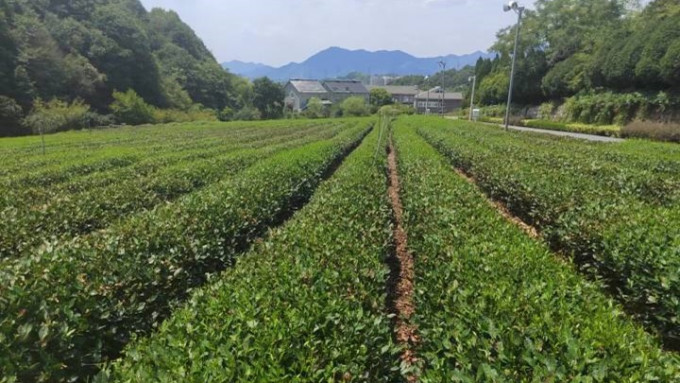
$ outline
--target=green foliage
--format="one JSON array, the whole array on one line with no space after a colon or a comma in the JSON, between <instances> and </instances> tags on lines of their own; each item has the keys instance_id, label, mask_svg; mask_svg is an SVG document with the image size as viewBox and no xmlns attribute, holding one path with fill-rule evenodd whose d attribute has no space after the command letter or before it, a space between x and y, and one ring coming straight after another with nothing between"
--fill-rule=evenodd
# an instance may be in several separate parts
<instances>
[{"instance_id":1,"label":"green foliage","mask_svg":"<svg viewBox=\"0 0 680 383\"><path fill-rule=\"evenodd\" d=\"M370 113L368 107L364 98L359 96L354 96L346 99L340 104L340 108L343 116L350 117L366 116Z\"/></svg>"},{"instance_id":2,"label":"green foliage","mask_svg":"<svg viewBox=\"0 0 680 383\"><path fill-rule=\"evenodd\" d=\"M218 117L214 110L204 108L200 105L195 105L187 110L169 109L153 109L153 117L154 123L186 122L197 121L217 121Z\"/></svg>"},{"instance_id":3,"label":"green foliage","mask_svg":"<svg viewBox=\"0 0 680 383\"><path fill-rule=\"evenodd\" d=\"M236 382L269 381L324 381L392 382L401 380L397 346L393 343L391 323L384 306L384 287L389 271L383 261L388 255L391 231L391 217L385 177L385 152L381 150L376 164L375 147L384 147L385 134L382 143L378 142L379 133L375 128L362 145L351 154L329 180L321 184L308 204L281 228L272 232L267 239L239 259L237 267L227 270L209 286L196 291L187 305L176 313L151 337L134 342L126 351L127 356L106 369L99 377L108 381L142 381L158 379L172 381L202 382L208 380L224 380ZM227 354L213 353L216 348L230 350Z\"/></svg>"},{"instance_id":4,"label":"green foliage","mask_svg":"<svg viewBox=\"0 0 680 383\"><path fill-rule=\"evenodd\" d=\"M283 115L283 110L285 94L283 88L280 84L276 83L265 77L253 80L253 106L259 110L262 119L272 119L281 118Z\"/></svg>"},{"instance_id":5,"label":"green foliage","mask_svg":"<svg viewBox=\"0 0 680 383\"><path fill-rule=\"evenodd\" d=\"M606 92L602 93L582 94L567 99L565 103L566 116L569 120L591 124L606 125L623 125L637 117L644 117L657 115L680 107L680 97L662 92L656 94L628 93L619 93Z\"/></svg>"},{"instance_id":6,"label":"green foliage","mask_svg":"<svg viewBox=\"0 0 680 383\"><path fill-rule=\"evenodd\" d=\"M20 135L23 131L21 123L21 119L23 118L23 110L19 104L14 99L0 95L0 137L5 136Z\"/></svg>"},{"instance_id":7,"label":"green foliage","mask_svg":"<svg viewBox=\"0 0 680 383\"><path fill-rule=\"evenodd\" d=\"M146 124L154 122L154 114L155 108L145 102L146 101L132 89L128 89L125 93L116 91L113 94L114 101L111 105L110 108L118 122L133 125L137 125Z\"/></svg>"},{"instance_id":8,"label":"green foliage","mask_svg":"<svg viewBox=\"0 0 680 383\"><path fill-rule=\"evenodd\" d=\"M233 116L232 120L237 121L248 121L261 120L262 116L260 111L254 107L250 106L245 106L237 111Z\"/></svg>"},{"instance_id":9,"label":"green foliage","mask_svg":"<svg viewBox=\"0 0 680 383\"><path fill-rule=\"evenodd\" d=\"M479 186L493 198L503 203L510 211L538 229L547 243L564 254L572 254L580 270L602 280L610 293L628 309L628 313L643 323L652 332L673 347L677 347L680 302L676 299L680 291L680 279L677 273L680 263L676 251L680 245L680 176L677 146L657 143L628 142L612 146L592 145L575 140L523 134L507 134L495 128L444 120L437 126L433 123L419 131L458 167L475 178ZM484 141L483 149L478 143Z\"/></svg>"},{"instance_id":10,"label":"green foliage","mask_svg":"<svg viewBox=\"0 0 680 383\"><path fill-rule=\"evenodd\" d=\"M385 89L379 88L375 88L370 90L369 101L370 99L370 105L375 108L378 109L383 106L393 104L392 96Z\"/></svg>"},{"instance_id":11,"label":"green foliage","mask_svg":"<svg viewBox=\"0 0 680 383\"><path fill-rule=\"evenodd\" d=\"M171 307L186 296L188 290L205 282L209 273L215 273L234 263L235 256L270 227L279 223L309 198L321 181L325 173L362 139L367 131L366 121L348 121L337 135L300 146L304 141L279 142L281 146L267 157L268 147L238 154L231 166L215 163L211 168L231 168L235 175L209 185L197 193L192 193L173 204L164 204L158 208L117 221L106 230L67 241L55 241L39 249L30 256L2 260L1 285L12 291L10 299L0 301L0 328L5 340L0 345L0 371L3 377L15 377L22 381L47 380L51 381L82 380L95 371L99 363L117 355L133 334L141 334L152 330L154 324L166 317ZM182 144L193 127L176 138ZM251 162L238 161L237 156L247 156ZM139 192L133 187L131 195Z\"/></svg>"},{"instance_id":12,"label":"green foliage","mask_svg":"<svg viewBox=\"0 0 680 383\"><path fill-rule=\"evenodd\" d=\"M517 61L516 82L513 100L519 104L536 104L549 100L556 100L580 94L613 90L619 92L629 92L636 90L655 92L677 88L677 64L680 15L676 2L664 0L653 1L641 12L637 12L632 1L624 0L541 0L536 3L536 10L526 10L521 30ZM481 102L488 105L503 102L503 94L507 94L507 77L510 70L510 55L513 49L515 26L501 30L498 34L498 40L491 49L499 54L493 61L479 60L475 69L480 85ZM627 116L616 123L626 122Z\"/></svg>"},{"instance_id":13,"label":"green foliage","mask_svg":"<svg viewBox=\"0 0 680 383\"><path fill-rule=\"evenodd\" d=\"M409 245L417 260L414 322L421 339L415 350L420 360L421 380L436 382L463 381L674 381L680 373L680 359L674 354L662 351L654 339L620 313L622 308L615 304L593 283L588 282L569 265L556 258L543 243L534 240L504 218L475 186L451 170L451 165L417 135L418 131L456 165L475 177L485 191L492 191L487 184L501 178L522 188L528 181L515 161L519 157L532 157L536 149L544 144L545 139L526 135L525 143L537 142L527 147L516 145L511 137L497 129L418 117L398 121L394 136L400 157L399 164ZM549 173L557 166L553 155L547 167L537 166L536 175ZM481 171L490 165L483 158L493 158L496 166L491 174ZM532 191L540 193L532 182L528 188L514 191L525 196ZM498 195L506 184L494 184L493 195ZM496 138L503 136L505 146L495 146ZM564 182L557 182L554 189L566 188ZM486 150L490 137L495 144ZM560 144L548 148L554 151Z\"/></svg>"},{"instance_id":14,"label":"green foliage","mask_svg":"<svg viewBox=\"0 0 680 383\"><path fill-rule=\"evenodd\" d=\"M31 112L23 121L26 127L36 133L43 134L59 131L88 128L91 127L86 125L88 121L87 117L90 107L81 100L76 100L70 103L54 99L48 102L37 99L34 103Z\"/></svg>"},{"instance_id":15,"label":"green foliage","mask_svg":"<svg viewBox=\"0 0 680 383\"><path fill-rule=\"evenodd\" d=\"M484 78L479 85L478 93L480 103L484 105L493 105L507 102L509 83L509 72L496 72Z\"/></svg>"},{"instance_id":16,"label":"green foliage","mask_svg":"<svg viewBox=\"0 0 680 383\"><path fill-rule=\"evenodd\" d=\"M132 89L149 103L155 107L186 110L196 103L220 111L226 106L234 106L237 97L234 93L235 76L223 70L193 31L173 12L156 9L148 13L138 0L112 1L83 0L74 2L13 0L10 5L0 6L0 93L16 100L27 111L35 98L72 100L81 99L100 113L108 113L113 90Z\"/></svg>"},{"instance_id":17,"label":"green foliage","mask_svg":"<svg viewBox=\"0 0 680 383\"><path fill-rule=\"evenodd\" d=\"M313 119L326 117L325 114L325 109L323 104L321 100L317 97L311 97L308 101L305 109L303 115L307 118L311 118Z\"/></svg>"},{"instance_id":18,"label":"green foliage","mask_svg":"<svg viewBox=\"0 0 680 383\"><path fill-rule=\"evenodd\" d=\"M591 134L604 136L619 137L621 134L621 127L617 125L593 125L578 123L568 123L549 120L523 120L520 125L533 128L581 133Z\"/></svg>"}]
</instances>

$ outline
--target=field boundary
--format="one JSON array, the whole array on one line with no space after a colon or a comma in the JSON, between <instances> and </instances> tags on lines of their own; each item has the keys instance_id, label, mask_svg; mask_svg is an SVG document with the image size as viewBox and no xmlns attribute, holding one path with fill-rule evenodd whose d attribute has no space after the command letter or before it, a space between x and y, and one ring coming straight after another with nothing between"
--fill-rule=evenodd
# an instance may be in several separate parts
<instances>
[{"instance_id":1,"label":"field boundary","mask_svg":"<svg viewBox=\"0 0 680 383\"><path fill-rule=\"evenodd\" d=\"M414 294L415 271L413 255L408 251L408 237L403 225L403 207L400 196L401 191L397 164L397 154L390 138L388 149L388 175L389 181L388 192L393 212L394 225L393 232L393 246L392 253L387 260L390 271L390 275L387 282L388 288L387 304L390 312L395 315L394 320L394 328L395 338L398 344L403 347L401 355L402 365L407 370L406 379L409 383L419 382L417 374L411 370L419 361L414 348L420 341L417 328L410 320L415 311Z\"/></svg>"}]
</instances>

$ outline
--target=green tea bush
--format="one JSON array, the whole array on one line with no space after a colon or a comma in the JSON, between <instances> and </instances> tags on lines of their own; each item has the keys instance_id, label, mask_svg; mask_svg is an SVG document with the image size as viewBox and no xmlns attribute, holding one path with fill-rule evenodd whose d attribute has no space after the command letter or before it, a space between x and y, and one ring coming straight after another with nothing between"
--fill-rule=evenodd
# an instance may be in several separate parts
<instances>
[{"instance_id":1,"label":"green tea bush","mask_svg":"<svg viewBox=\"0 0 680 383\"><path fill-rule=\"evenodd\" d=\"M572 255L583 272L603 280L611 292L635 318L672 348L678 348L680 321L680 274L680 259L677 255L680 248L680 166L678 147L673 144L634 141L613 145L590 143L543 135L538 136L522 133L509 134L483 125L451 121L431 121L419 128L420 133L455 165L475 177L480 187L493 198L502 202L516 215L539 229L544 239L556 249Z\"/></svg>"},{"instance_id":2,"label":"green tea bush","mask_svg":"<svg viewBox=\"0 0 680 383\"><path fill-rule=\"evenodd\" d=\"M521 381L676 381L680 376L680 358L675 354L662 351L655 340L622 314L622 310L601 292L597 284L588 282L568 264L556 258L544 244L531 238L503 217L472 184L453 172L450 165L415 132L418 128L448 154L469 159L467 150L462 153L447 145L461 140L454 131L463 130L477 141L471 148L474 152L488 142L484 139L494 130L482 127L472 132L458 124L446 133L422 120L399 120L394 135L398 152L407 230L409 234L409 245L416 259L415 321L421 340L415 351L421 361L421 380L430 382ZM510 151L496 148L500 163L518 177L514 179L519 188L523 179L516 166L513 146ZM478 170L477 164L493 154L484 150L472 162L471 173L486 187L489 175ZM494 173L501 173L499 166L494 168ZM540 167L541 174L550 171Z\"/></svg>"},{"instance_id":3,"label":"green tea bush","mask_svg":"<svg viewBox=\"0 0 680 383\"><path fill-rule=\"evenodd\" d=\"M391 321L385 305L385 284L389 271L385 263L391 244L391 211L387 194L385 150L380 150L376 157L376 147L383 147L387 133L382 134L382 143L378 142L379 132L375 129L360 147L348 157L329 180L321 184L309 203L282 227L271 232L268 238L239 259L237 266L216 277L211 285L196 291L186 306L176 312L151 337L138 339L127 348L125 357L108 367L98 377L99 381L167 381L200 382L210 381L253 382L293 381L306 382L393 382L402 380L399 364L399 350L392 339Z\"/></svg>"},{"instance_id":4,"label":"green tea bush","mask_svg":"<svg viewBox=\"0 0 680 383\"><path fill-rule=\"evenodd\" d=\"M279 153L255 164L237 175L146 214L136 215L94 235L50 244L29 256L0 261L0 284L7 292L0 301L0 333L4 337L0 347L0 375L22 381L48 380L53 381L83 380L95 371L100 363L116 356L132 335L149 332L156 322L167 316L172 306L185 297L191 289L205 282L209 274L217 272L234 263L235 256L269 228L279 222L310 197L327 172L364 137L368 130L366 120L352 124L335 137Z\"/></svg>"}]
</instances>

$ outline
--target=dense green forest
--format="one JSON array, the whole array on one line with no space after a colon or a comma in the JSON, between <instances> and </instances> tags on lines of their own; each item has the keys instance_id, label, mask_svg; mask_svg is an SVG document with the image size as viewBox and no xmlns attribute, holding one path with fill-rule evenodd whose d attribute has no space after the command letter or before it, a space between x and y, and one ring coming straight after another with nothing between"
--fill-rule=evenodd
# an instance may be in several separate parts
<instances>
[{"instance_id":1,"label":"dense green forest","mask_svg":"<svg viewBox=\"0 0 680 383\"><path fill-rule=\"evenodd\" d=\"M635 117L636 108L647 112L663 112L680 106L678 95L680 88L680 4L677 0L654 0L643 9L636 6L637 1L627 0L537 0L535 10L527 10L521 28L514 99L519 104L537 104L548 101L559 103L572 96L571 104L586 103L605 107L610 104L626 110L620 117L623 122ZM511 55L516 26L499 31L497 41L491 49L499 54L492 60L479 60L475 69L479 82L478 102L488 105L505 103L508 89ZM588 107L582 105L578 110L584 114L592 114ZM617 113L614 107L608 114ZM611 122L603 115L603 122Z\"/></svg>"},{"instance_id":2,"label":"dense green forest","mask_svg":"<svg viewBox=\"0 0 680 383\"><path fill-rule=\"evenodd\" d=\"M18 121L32 110L36 99L49 100L56 98L66 103L78 100L91 107L90 115L109 114L115 90L125 92L131 89L153 107L186 110L198 104L216 110L240 106L235 88L244 87L243 80L223 70L199 38L174 12L157 9L148 12L138 0L0 0L0 124L3 135L20 133L24 128Z\"/></svg>"},{"instance_id":3,"label":"dense green forest","mask_svg":"<svg viewBox=\"0 0 680 383\"><path fill-rule=\"evenodd\" d=\"M527 10L521 26L513 102L517 105L565 104L572 115L565 118L591 123L624 123L632 119L664 115L668 118L676 118L680 107L680 2L676 0L655 0L642 9L637 0L537 0L534 10ZM507 97L512 52L516 27L512 26L500 31L491 51L496 53L495 59L479 59L475 67L448 70L431 76L406 76L393 81L391 85L417 85L422 89L443 85L449 90L457 91L466 90L468 103L471 95L469 77L476 74L478 91L475 97L476 104L489 105L505 104Z\"/></svg>"}]
</instances>

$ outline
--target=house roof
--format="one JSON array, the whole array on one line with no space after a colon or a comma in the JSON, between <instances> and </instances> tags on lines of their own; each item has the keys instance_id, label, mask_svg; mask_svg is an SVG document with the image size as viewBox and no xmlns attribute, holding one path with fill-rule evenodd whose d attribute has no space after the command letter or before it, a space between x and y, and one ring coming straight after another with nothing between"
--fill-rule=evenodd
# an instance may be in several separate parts
<instances>
[{"instance_id":1,"label":"house roof","mask_svg":"<svg viewBox=\"0 0 680 383\"><path fill-rule=\"evenodd\" d=\"M463 100L463 96L462 93L444 92L444 100ZM433 91L429 91L429 100L442 100L442 93ZM428 96L428 92L422 92L415 96L417 100L427 100Z\"/></svg>"},{"instance_id":2,"label":"house roof","mask_svg":"<svg viewBox=\"0 0 680 383\"><path fill-rule=\"evenodd\" d=\"M323 82L323 84L329 92L336 93L366 94L369 93L365 86L359 81L347 80L329 80Z\"/></svg>"},{"instance_id":3,"label":"house roof","mask_svg":"<svg viewBox=\"0 0 680 383\"><path fill-rule=\"evenodd\" d=\"M289 82L299 93L305 93L324 94L328 93L327 89L320 82L316 80L291 79Z\"/></svg>"},{"instance_id":4,"label":"house roof","mask_svg":"<svg viewBox=\"0 0 680 383\"><path fill-rule=\"evenodd\" d=\"M415 85L413 86L377 86L373 85L366 87L370 90L375 89L385 89L389 94L394 95L416 95L421 92Z\"/></svg>"}]
</instances>

